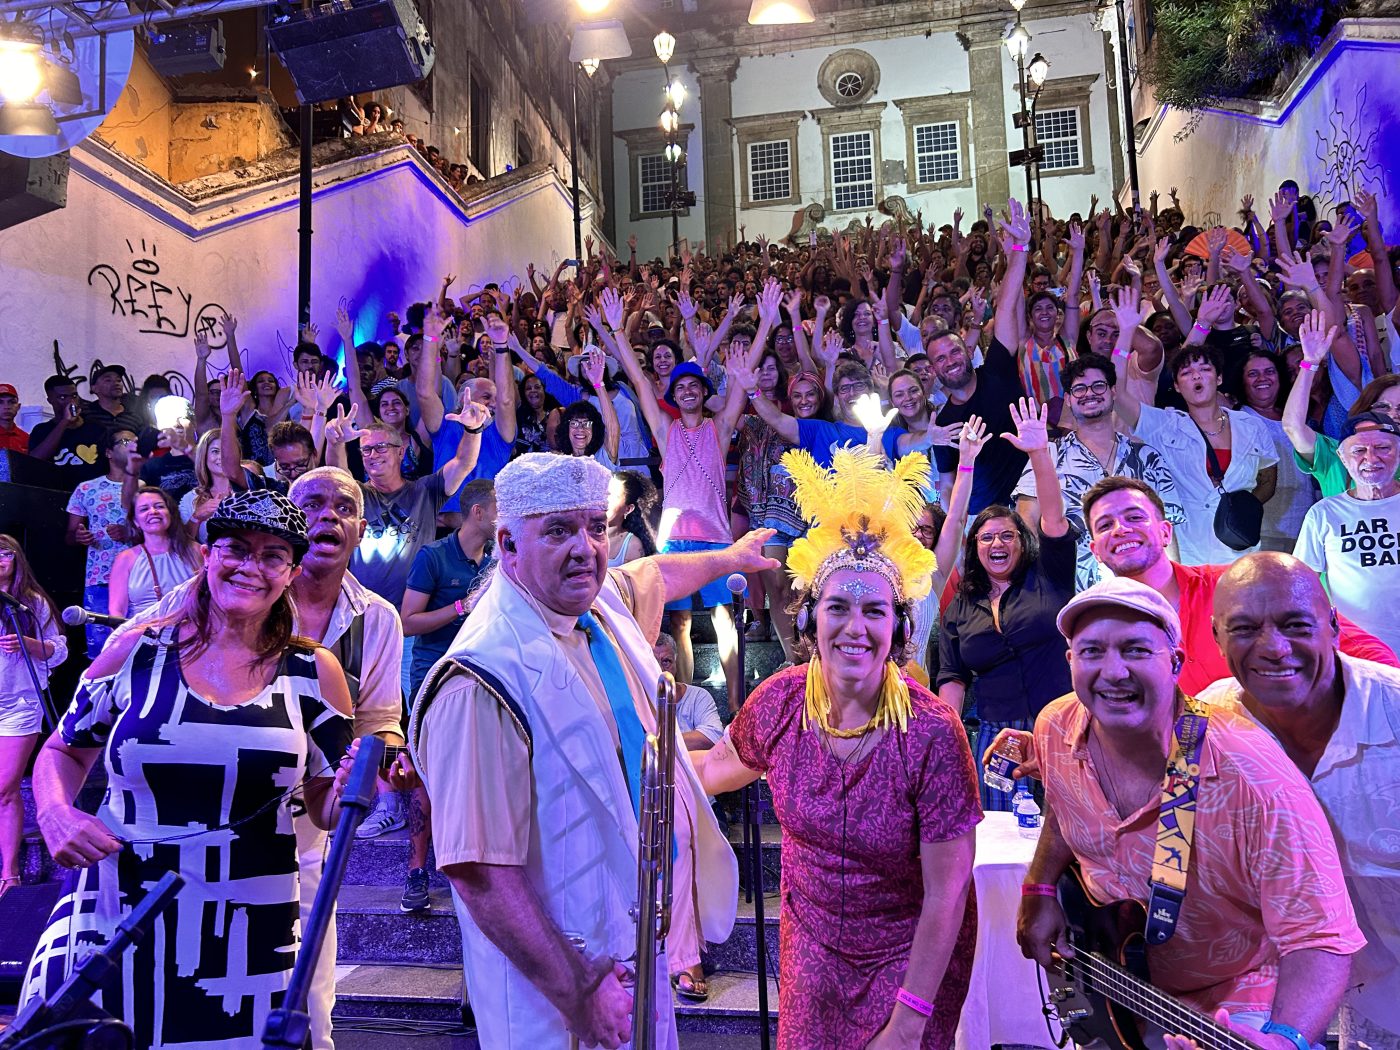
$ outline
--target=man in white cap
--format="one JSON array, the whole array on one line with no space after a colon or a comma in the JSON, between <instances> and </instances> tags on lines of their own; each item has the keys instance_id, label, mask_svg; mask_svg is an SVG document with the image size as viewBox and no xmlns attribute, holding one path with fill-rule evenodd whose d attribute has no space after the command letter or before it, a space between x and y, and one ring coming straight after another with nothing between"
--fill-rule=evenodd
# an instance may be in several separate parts
<instances>
[{"instance_id":1,"label":"man in white cap","mask_svg":"<svg viewBox=\"0 0 1400 1050\"><path fill-rule=\"evenodd\" d=\"M1137 900L1147 906L1147 960L1156 986L1271 1050L1305 1050L1322 1041L1347 985L1353 955L1365 944L1348 898L1330 828L1307 782L1269 736L1241 715L1190 699L1176 686L1183 659L1179 616L1163 594L1142 583L1117 577L1080 592L1059 614L1056 624L1068 642L1074 694L1054 701L1037 718L1034 744L1045 785L1048 815L1024 886L1017 936L1025 955L1050 968L1053 950L1064 953L1066 920L1054 887L1071 863L1077 861L1084 884L1097 901Z\"/></svg>"},{"instance_id":2,"label":"man in white cap","mask_svg":"<svg viewBox=\"0 0 1400 1050\"><path fill-rule=\"evenodd\" d=\"M619 979L636 944L637 838L636 800L643 736L656 728L653 698L661 672L652 651L665 602L727 574L774 567L761 551L772 530L757 530L724 550L653 557L608 570L607 512L609 473L593 459L534 453L511 462L496 478L498 564L451 648L429 674L415 704L409 734L415 764L432 798L432 830L439 866L451 882L462 930L465 979L483 1045L504 1050L565 1050L573 1033L583 1045L630 1046L632 1001ZM723 940L732 926L737 898L737 866L683 750L677 754L677 887L693 878L699 923L706 939ZM664 954L657 960L656 1047L677 1046Z\"/></svg>"}]
</instances>

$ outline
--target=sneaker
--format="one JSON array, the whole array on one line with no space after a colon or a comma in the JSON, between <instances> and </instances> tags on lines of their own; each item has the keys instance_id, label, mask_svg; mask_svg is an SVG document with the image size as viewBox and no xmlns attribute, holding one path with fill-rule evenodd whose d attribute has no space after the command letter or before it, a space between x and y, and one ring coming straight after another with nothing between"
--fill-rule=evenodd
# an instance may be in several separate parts
<instances>
[{"instance_id":1,"label":"sneaker","mask_svg":"<svg viewBox=\"0 0 1400 1050\"><path fill-rule=\"evenodd\" d=\"M408 913L430 910L431 906L429 895L429 877L426 868L413 868L408 872L405 889L401 901L401 911Z\"/></svg>"},{"instance_id":2,"label":"sneaker","mask_svg":"<svg viewBox=\"0 0 1400 1050\"><path fill-rule=\"evenodd\" d=\"M356 839L373 838L404 827L406 822L402 807L397 804L392 795L381 795L376 806L356 830ZM391 800L386 802L386 798Z\"/></svg>"}]
</instances>

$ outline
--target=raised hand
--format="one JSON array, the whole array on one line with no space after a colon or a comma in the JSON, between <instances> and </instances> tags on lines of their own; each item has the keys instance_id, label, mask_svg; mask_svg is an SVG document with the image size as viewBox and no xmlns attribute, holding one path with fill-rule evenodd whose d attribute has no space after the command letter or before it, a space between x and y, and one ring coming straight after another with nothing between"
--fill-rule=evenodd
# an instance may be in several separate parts
<instances>
[{"instance_id":1,"label":"raised hand","mask_svg":"<svg viewBox=\"0 0 1400 1050\"><path fill-rule=\"evenodd\" d=\"M631 234L627 237L626 242L631 252L635 253L637 249L637 237L635 234Z\"/></svg>"},{"instance_id":2,"label":"raised hand","mask_svg":"<svg viewBox=\"0 0 1400 1050\"><path fill-rule=\"evenodd\" d=\"M997 219L997 225L1001 233L1001 240L1003 248L1008 251L1021 249L1029 243L1031 234L1030 222L1024 207L1017 199L1013 198L1008 201L1008 214L1006 219Z\"/></svg>"},{"instance_id":3,"label":"raised hand","mask_svg":"<svg viewBox=\"0 0 1400 1050\"><path fill-rule=\"evenodd\" d=\"M1228 268L1241 275L1245 275L1250 272L1253 262L1253 256L1235 251L1233 247L1227 246L1222 255L1222 262Z\"/></svg>"},{"instance_id":4,"label":"raised hand","mask_svg":"<svg viewBox=\"0 0 1400 1050\"><path fill-rule=\"evenodd\" d=\"M584 309L584 318L593 330L601 336L605 333L604 321L601 313L598 307L591 304Z\"/></svg>"},{"instance_id":5,"label":"raised hand","mask_svg":"<svg viewBox=\"0 0 1400 1050\"><path fill-rule=\"evenodd\" d=\"M907 260L907 246L904 238L896 237L894 243L890 256L890 266L891 270L903 270Z\"/></svg>"},{"instance_id":6,"label":"raised hand","mask_svg":"<svg viewBox=\"0 0 1400 1050\"><path fill-rule=\"evenodd\" d=\"M836 361L845 348L840 333L836 331L826 331L820 348L813 347L823 364L830 365Z\"/></svg>"},{"instance_id":7,"label":"raised hand","mask_svg":"<svg viewBox=\"0 0 1400 1050\"><path fill-rule=\"evenodd\" d=\"M1333 248L1335 252L1343 251L1361 227L1349 218L1340 218L1334 226L1324 234L1326 240Z\"/></svg>"},{"instance_id":8,"label":"raised hand","mask_svg":"<svg viewBox=\"0 0 1400 1050\"><path fill-rule=\"evenodd\" d=\"M955 440L959 453L959 465L971 467L991 436L987 431L983 419L974 413L960 428Z\"/></svg>"},{"instance_id":9,"label":"raised hand","mask_svg":"<svg viewBox=\"0 0 1400 1050\"><path fill-rule=\"evenodd\" d=\"M795 324L800 322L801 308L803 293L800 288L794 288L783 297L783 306L792 318Z\"/></svg>"},{"instance_id":10,"label":"raised hand","mask_svg":"<svg viewBox=\"0 0 1400 1050\"><path fill-rule=\"evenodd\" d=\"M1101 280L1099 275L1097 269L1091 268L1086 272L1086 280L1090 291L1093 308L1097 310L1102 305L1101 288Z\"/></svg>"},{"instance_id":11,"label":"raised hand","mask_svg":"<svg viewBox=\"0 0 1400 1050\"><path fill-rule=\"evenodd\" d=\"M624 305L621 297L616 289L610 287L603 290L599 301L601 305L602 315L608 326L614 330L622 329L624 315Z\"/></svg>"},{"instance_id":12,"label":"raised hand","mask_svg":"<svg viewBox=\"0 0 1400 1050\"><path fill-rule=\"evenodd\" d=\"M433 343L440 340L447 325L447 321L438 304L434 303L425 312L423 320L423 338L426 343Z\"/></svg>"},{"instance_id":13,"label":"raised hand","mask_svg":"<svg viewBox=\"0 0 1400 1050\"><path fill-rule=\"evenodd\" d=\"M445 291L456 281L456 274L448 274L444 276L442 288Z\"/></svg>"},{"instance_id":14,"label":"raised hand","mask_svg":"<svg viewBox=\"0 0 1400 1050\"><path fill-rule=\"evenodd\" d=\"M1023 397L1009 406L1011 417L1016 429L1015 433L1003 433L1001 437L1023 452L1030 453L1048 448L1047 406L1029 398Z\"/></svg>"},{"instance_id":15,"label":"raised hand","mask_svg":"<svg viewBox=\"0 0 1400 1050\"><path fill-rule=\"evenodd\" d=\"M347 350L354 349L354 326L349 310L349 304L347 300L341 299L336 312L336 330L340 335Z\"/></svg>"},{"instance_id":16,"label":"raised hand","mask_svg":"<svg viewBox=\"0 0 1400 1050\"><path fill-rule=\"evenodd\" d=\"M880 395L873 393L867 393L858 397L851 403L850 410L858 425L864 428L868 434L883 434L897 414L897 409L892 408L887 411L882 411Z\"/></svg>"},{"instance_id":17,"label":"raised hand","mask_svg":"<svg viewBox=\"0 0 1400 1050\"><path fill-rule=\"evenodd\" d=\"M248 390L244 375L240 368L234 367L225 375L219 398L220 413L227 418L235 418L250 401L252 396Z\"/></svg>"},{"instance_id":18,"label":"raised hand","mask_svg":"<svg viewBox=\"0 0 1400 1050\"><path fill-rule=\"evenodd\" d=\"M1227 244L1228 232L1224 226L1216 226L1206 232L1206 244L1210 257L1214 258L1219 257Z\"/></svg>"},{"instance_id":19,"label":"raised hand","mask_svg":"<svg viewBox=\"0 0 1400 1050\"><path fill-rule=\"evenodd\" d=\"M336 416L327 419L324 432L326 441L338 444L347 444L352 441L359 440L371 432L358 428L355 424L359 405L351 404L348 414L344 405L338 407Z\"/></svg>"},{"instance_id":20,"label":"raised hand","mask_svg":"<svg viewBox=\"0 0 1400 1050\"><path fill-rule=\"evenodd\" d=\"M1124 272L1129 275L1130 280L1135 281L1140 280L1142 273L1141 268L1131 255L1123 257L1120 265Z\"/></svg>"},{"instance_id":21,"label":"raised hand","mask_svg":"<svg viewBox=\"0 0 1400 1050\"><path fill-rule=\"evenodd\" d=\"M1066 240L1072 251L1076 253L1082 253L1085 248L1085 233L1080 223L1070 222Z\"/></svg>"},{"instance_id":22,"label":"raised hand","mask_svg":"<svg viewBox=\"0 0 1400 1050\"><path fill-rule=\"evenodd\" d=\"M782 298L782 285L777 279L769 277L764 283L758 298L757 306L760 319L772 325L779 321Z\"/></svg>"},{"instance_id":23,"label":"raised hand","mask_svg":"<svg viewBox=\"0 0 1400 1050\"><path fill-rule=\"evenodd\" d=\"M984 323L987 315L988 299L982 296L974 285L969 289L968 302L971 309L974 325L979 326Z\"/></svg>"},{"instance_id":24,"label":"raised hand","mask_svg":"<svg viewBox=\"0 0 1400 1050\"><path fill-rule=\"evenodd\" d=\"M1375 195L1364 189L1358 189L1353 197L1353 203L1367 224L1379 233L1379 204Z\"/></svg>"},{"instance_id":25,"label":"raised hand","mask_svg":"<svg viewBox=\"0 0 1400 1050\"><path fill-rule=\"evenodd\" d=\"M1298 335L1301 345L1304 361L1315 367L1325 361L1339 330L1335 325L1329 326L1324 312L1312 309L1299 327Z\"/></svg>"},{"instance_id":26,"label":"raised hand","mask_svg":"<svg viewBox=\"0 0 1400 1050\"><path fill-rule=\"evenodd\" d=\"M303 327L300 334L301 341L318 345L319 327L313 322L308 322Z\"/></svg>"},{"instance_id":27,"label":"raised hand","mask_svg":"<svg viewBox=\"0 0 1400 1050\"><path fill-rule=\"evenodd\" d=\"M1236 306L1232 291L1227 285L1220 284L1212 288L1201 302L1197 312L1197 322L1213 326L1223 323L1231 318L1235 311Z\"/></svg>"},{"instance_id":28,"label":"raised hand","mask_svg":"<svg viewBox=\"0 0 1400 1050\"><path fill-rule=\"evenodd\" d=\"M690 295L688 282L683 282L676 299L677 307L684 321L690 321L696 314L699 308Z\"/></svg>"},{"instance_id":29,"label":"raised hand","mask_svg":"<svg viewBox=\"0 0 1400 1050\"><path fill-rule=\"evenodd\" d=\"M724 366L731 382L735 383L746 393L758 390L758 382L753 365L748 359L746 355L738 354L733 354L725 361Z\"/></svg>"},{"instance_id":30,"label":"raised hand","mask_svg":"<svg viewBox=\"0 0 1400 1050\"><path fill-rule=\"evenodd\" d=\"M316 410L317 377L313 373L307 372L297 372L294 381L294 397L297 403L302 407L304 415L308 416Z\"/></svg>"},{"instance_id":31,"label":"raised hand","mask_svg":"<svg viewBox=\"0 0 1400 1050\"><path fill-rule=\"evenodd\" d=\"M1133 331L1147 320L1153 311L1150 301L1142 300L1137 291L1131 287L1119 287L1111 293L1110 304L1119 326L1119 342L1124 343L1128 342Z\"/></svg>"},{"instance_id":32,"label":"raised hand","mask_svg":"<svg viewBox=\"0 0 1400 1050\"><path fill-rule=\"evenodd\" d=\"M887 390L889 383L889 372L883 361L876 359L872 364L870 370L871 379L878 389Z\"/></svg>"},{"instance_id":33,"label":"raised hand","mask_svg":"<svg viewBox=\"0 0 1400 1050\"><path fill-rule=\"evenodd\" d=\"M197 361L205 362L209 359L211 352L207 331L200 329L194 333L193 340L196 353Z\"/></svg>"},{"instance_id":34,"label":"raised hand","mask_svg":"<svg viewBox=\"0 0 1400 1050\"><path fill-rule=\"evenodd\" d=\"M1252 194L1245 193L1241 199L1241 212L1247 217L1253 214L1253 209L1254 199Z\"/></svg>"},{"instance_id":35,"label":"raised hand","mask_svg":"<svg viewBox=\"0 0 1400 1050\"><path fill-rule=\"evenodd\" d=\"M832 304L830 298L825 295L818 295L814 301L814 311L819 316L824 316L829 313Z\"/></svg>"},{"instance_id":36,"label":"raised hand","mask_svg":"<svg viewBox=\"0 0 1400 1050\"><path fill-rule=\"evenodd\" d=\"M323 414L327 413L343 389L343 384L330 374L313 378L312 386L314 391L314 410L318 413Z\"/></svg>"},{"instance_id":37,"label":"raised hand","mask_svg":"<svg viewBox=\"0 0 1400 1050\"><path fill-rule=\"evenodd\" d=\"M743 311L745 305L742 294L737 293L731 296L726 311L726 318L732 318L737 317L739 313Z\"/></svg>"},{"instance_id":38,"label":"raised hand","mask_svg":"<svg viewBox=\"0 0 1400 1050\"><path fill-rule=\"evenodd\" d=\"M491 411L485 406L475 401L467 400L462 405L459 412L445 414L444 418L459 423L469 431L479 430L489 423L492 417Z\"/></svg>"},{"instance_id":39,"label":"raised hand","mask_svg":"<svg viewBox=\"0 0 1400 1050\"><path fill-rule=\"evenodd\" d=\"M1319 289L1319 282L1309 254L1296 252L1281 254L1275 259L1284 286L1296 288L1311 292Z\"/></svg>"},{"instance_id":40,"label":"raised hand","mask_svg":"<svg viewBox=\"0 0 1400 1050\"><path fill-rule=\"evenodd\" d=\"M603 386L605 367L605 356L601 348L594 346L585 349L582 356L581 371L594 389L601 390Z\"/></svg>"},{"instance_id":41,"label":"raised hand","mask_svg":"<svg viewBox=\"0 0 1400 1050\"><path fill-rule=\"evenodd\" d=\"M494 347L500 349L504 349L510 338L510 329L504 318L497 314L492 314L485 317L485 327L486 333L491 340Z\"/></svg>"},{"instance_id":42,"label":"raised hand","mask_svg":"<svg viewBox=\"0 0 1400 1050\"><path fill-rule=\"evenodd\" d=\"M1273 225L1280 227L1293 214L1295 204L1287 199L1282 191L1278 191L1270 200L1270 218Z\"/></svg>"},{"instance_id":43,"label":"raised hand","mask_svg":"<svg viewBox=\"0 0 1400 1050\"><path fill-rule=\"evenodd\" d=\"M226 311L221 314L221 324L229 341L235 341L238 324L237 318Z\"/></svg>"}]
</instances>

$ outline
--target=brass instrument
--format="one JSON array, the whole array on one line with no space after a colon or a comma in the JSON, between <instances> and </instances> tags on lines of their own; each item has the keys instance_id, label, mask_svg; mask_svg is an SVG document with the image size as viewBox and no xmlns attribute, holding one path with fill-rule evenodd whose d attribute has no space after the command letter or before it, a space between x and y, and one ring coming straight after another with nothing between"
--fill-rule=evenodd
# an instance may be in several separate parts
<instances>
[{"instance_id":1,"label":"brass instrument","mask_svg":"<svg viewBox=\"0 0 1400 1050\"><path fill-rule=\"evenodd\" d=\"M632 1041L633 1050L654 1050L656 1043L656 963L665 946L670 923L673 879L677 688L673 676L663 673L657 685L656 698L657 733L647 735L642 758L639 813L638 894L634 916L637 920L637 938Z\"/></svg>"}]
</instances>

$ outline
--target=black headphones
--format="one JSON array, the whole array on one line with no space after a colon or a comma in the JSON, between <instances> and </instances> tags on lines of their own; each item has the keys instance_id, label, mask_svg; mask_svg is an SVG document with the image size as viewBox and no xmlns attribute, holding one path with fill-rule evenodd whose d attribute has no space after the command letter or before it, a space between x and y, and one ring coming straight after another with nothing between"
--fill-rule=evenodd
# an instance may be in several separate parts
<instances>
[{"instance_id":1,"label":"black headphones","mask_svg":"<svg viewBox=\"0 0 1400 1050\"><path fill-rule=\"evenodd\" d=\"M515 541L511 538L508 537L502 540L502 546L504 550L510 553L517 553Z\"/></svg>"}]
</instances>

